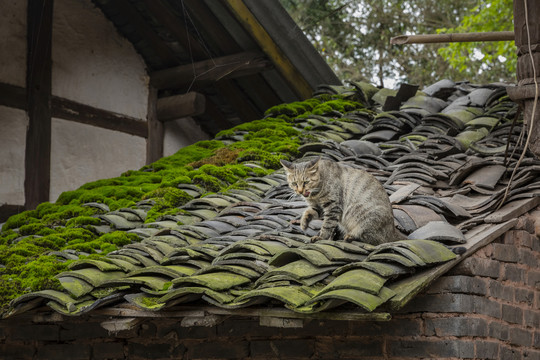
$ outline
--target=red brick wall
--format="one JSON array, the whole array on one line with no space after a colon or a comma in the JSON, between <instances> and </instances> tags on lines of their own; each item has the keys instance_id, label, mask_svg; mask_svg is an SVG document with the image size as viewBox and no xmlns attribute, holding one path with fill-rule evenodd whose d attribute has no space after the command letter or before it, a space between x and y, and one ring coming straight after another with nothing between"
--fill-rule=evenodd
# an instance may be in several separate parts
<instances>
[{"instance_id":1,"label":"red brick wall","mask_svg":"<svg viewBox=\"0 0 540 360\"><path fill-rule=\"evenodd\" d=\"M540 359L540 240L535 236L534 222L522 218L518 230L513 230L467 259L431 286L426 293L418 296L399 314L395 314L390 322L305 321L303 328L278 328L259 326L259 319L232 317L218 325L210 327L181 327L179 319L146 319L131 330L111 334L99 325L108 318L101 317L49 319L30 314L0 321L0 359L256 359L273 358L296 359L407 359L432 358L465 359L470 358L493 359Z\"/></svg>"}]
</instances>

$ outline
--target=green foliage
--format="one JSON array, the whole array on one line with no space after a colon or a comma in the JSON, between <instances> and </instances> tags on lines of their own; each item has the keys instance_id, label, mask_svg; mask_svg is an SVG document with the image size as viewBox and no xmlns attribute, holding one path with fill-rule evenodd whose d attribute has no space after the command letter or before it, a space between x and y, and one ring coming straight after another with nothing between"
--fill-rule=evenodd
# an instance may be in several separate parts
<instances>
[{"instance_id":1,"label":"green foliage","mask_svg":"<svg viewBox=\"0 0 540 360\"><path fill-rule=\"evenodd\" d=\"M457 80L472 79L477 82L507 80L513 79L515 69L515 48L512 42L473 44L460 43L447 46L439 44L390 46L389 42L392 37L405 34L432 34L443 28L445 32L492 31L512 30L512 0L455 0L451 1L423 0L280 0L296 22L340 78L344 81L367 81L383 87L391 80L425 86L433 83L433 79L448 78ZM482 59L475 59L478 53L483 55Z\"/></svg>"},{"instance_id":2,"label":"green foliage","mask_svg":"<svg viewBox=\"0 0 540 360\"><path fill-rule=\"evenodd\" d=\"M517 62L515 43L511 41L501 41L499 42L478 42L452 43L439 49L439 54L449 63L451 67L459 71L463 79L470 78L478 82L511 81L515 79L516 66ZM456 33L502 31L513 31L513 0L481 0L478 5L471 10L470 14L464 17L459 26L452 28L440 28L437 33Z\"/></svg>"}]
</instances>

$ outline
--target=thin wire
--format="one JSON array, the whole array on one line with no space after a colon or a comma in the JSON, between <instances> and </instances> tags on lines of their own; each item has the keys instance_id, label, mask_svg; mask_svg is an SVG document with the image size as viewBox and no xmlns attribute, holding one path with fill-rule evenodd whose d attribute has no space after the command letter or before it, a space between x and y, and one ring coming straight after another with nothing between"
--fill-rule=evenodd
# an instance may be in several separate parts
<instances>
[{"instance_id":1,"label":"thin wire","mask_svg":"<svg viewBox=\"0 0 540 360\"><path fill-rule=\"evenodd\" d=\"M530 140L534 123L536 110L539 94L539 87L537 79L536 68L533 57L531 44L530 29L529 25L528 16L527 0L523 0L524 6L525 18L525 22L527 33L527 42L529 54L533 71L533 78L535 86L535 96L533 104L528 132L526 142L524 148L518 161L515 166L506 189L503 197L497 209L497 210L501 208L507 197L511 186L512 181L516 173L518 168L523 160L525 156Z\"/></svg>"},{"instance_id":2,"label":"thin wire","mask_svg":"<svg viewBox=\"0 0 540 360\"><path fill-rule=\"evenodd\" d=\"M187 35L188 45L189 54L192 67L193 77L191 82L186 91L187 94L191 90L197 79L221 67L224 67L232 65L238 65L237 67L232 69L226 73L217 78L216 81L220 80L228 75L233 72L241 68L245 65L249 65L249 62L236 61L224 64L216 64L215 60L212 55L197 27L186 8L184 4L184 0L181 1L183 15L185 19L189 20L195 31L205 51L208 55L213 64L213 67L199 74L196 73L195 65L195 61L193 57L193 52L190 39L188 25L188 21L184 21L185 25L185 31Z\"/></svg>"}]
</instances>

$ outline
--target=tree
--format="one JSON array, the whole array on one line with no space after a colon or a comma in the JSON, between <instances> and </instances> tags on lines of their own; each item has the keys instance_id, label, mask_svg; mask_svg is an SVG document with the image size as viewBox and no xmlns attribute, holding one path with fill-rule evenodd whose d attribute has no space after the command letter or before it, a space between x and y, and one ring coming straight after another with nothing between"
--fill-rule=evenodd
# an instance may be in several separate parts
<instances>
[{"instance_id":1,"label":"tree","mask_svg":"<svg viewBox=\"0 0 540 360\"><path fill-rule=\"evenodd\" d=\"M458 54L447 46L441 44L392 46L388 43L391 37L403 34L437 33L437 29L459 29L460 24L474 14L478 13L483 7L474 7L478 0L456 0L450 1L428 0L281 0L281 2L336 73L343 80L366 80L382 87L393 82L406 82L424 86L438 79L445 77L457 80L476 78L473 71L464 71L462 64L466 63L467 52L462 51ZM459 65L454 61L462 55L463 62ZM490 71L484 71L485 76L489 75ZM469 21L481 21L481 19L472 19ZM454 62L447 60L453 57ZM495 0L500 2L509 0Z\"/></svg>"},{"instance_id":2,"label":"tree","mask_svg":"<svg viewBox=\"0 0 540 360\"><path fill-rule=\"evenodd\" d=\"M439 53L450 65L464 75L474 79L479 82L506 81L511 81L515 79L517 61L515 43L508 41L480 43L476 42L464 43L453 43L439 49ZM513 31L513 0L483 0L472 9L470 14L464 17L460 25L454 28L439 29L439 33L474 32L503 31Z\"/></svg>"}]
</instances>

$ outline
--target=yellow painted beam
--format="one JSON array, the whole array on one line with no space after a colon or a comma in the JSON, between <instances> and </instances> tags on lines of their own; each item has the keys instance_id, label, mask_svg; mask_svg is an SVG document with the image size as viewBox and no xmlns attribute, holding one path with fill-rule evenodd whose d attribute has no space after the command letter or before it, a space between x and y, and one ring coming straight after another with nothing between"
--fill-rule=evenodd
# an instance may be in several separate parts
<instances>
[{"instance_id":1,"label":"yellow painted beam","mask_svg":"<svg viewBox=\"0 0 540 360\"><path fill-rule=\"evenodd\" d=\"M244 3L243 0L224 0L237 19L248 31L253 37L262 49L265 54L271 59L277 69L300 98L305 99L311 97L314 90L308 83L305 78L301 75L283 52L277 45L251 12Z\"/></svg>"}]
</instances>

